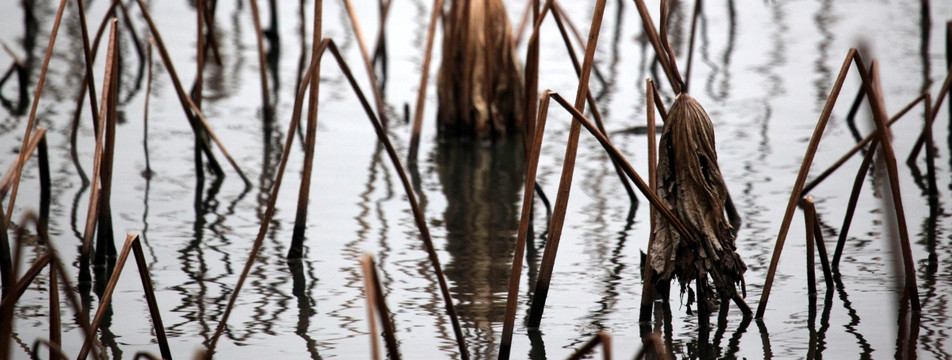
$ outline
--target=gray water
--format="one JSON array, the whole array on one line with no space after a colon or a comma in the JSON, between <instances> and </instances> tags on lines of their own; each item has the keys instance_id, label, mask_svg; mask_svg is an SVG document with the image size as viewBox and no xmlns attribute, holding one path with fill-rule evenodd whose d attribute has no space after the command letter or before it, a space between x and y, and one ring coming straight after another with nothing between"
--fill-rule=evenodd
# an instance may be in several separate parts
<instances>
[{"instance_id":1,"label":"gray water","mask_svg":"<svg viewBox=\"0 0 952 360\"><path fill-rule=\"evenodd\" d=\"M256 44L247 2L220 1L216 20L223 65L207 67L203 109L211 124L253 184L249 189L227 165L224 182L196 181L192 136L165 69L157 64L149 114L148 153L143 148L144 81L139 81L139 61L124 37L120 116L111 207L117 243L129 232L141 234L158 301L175 357L186 358L206 347L231 295L263 217L288 127L303 41L310 41L311 2L305 5L303 26L297 1L278 1L279 44L271 80L277 103L274 122L262 122ZM286 261L303 158L300 138L296 137L271 229L215 352L222 358L366 358L371 356L359 256L369 251L376 259L404 358L458 358L451 326L399 180L343 76L328 59L322 68L321 104L304 261L289 266ZM865 42L880 63L887 112L892 114L924 91L937 92L945 76L945 22L952 19L952 3L945 1L705 1L691 78L692 95L704 105L714 121L721 170L744 222L736 241L747 265L747 303L756 308L785 207L810 136L849 47ZM886 178L875 170L865 184L840 267L842 287L828 294L823 290L814 305L807 295L804 224L799 209L792 223L764 320L747 323L733 306L722 326L699 332L696 316L688 315L677 291L671 291L671 321L654 323L677 358L892 358L906 352L902 339L912 333L914 351L921 358L951 358L952 228L948 207L952 182L948 107L942 107L935 126L937 202L930 208L923 156L912 169L904 161L922 128L923 108L917 107L892 129L923 312L918 327L901 327L891 211L883 200ZM529 332L524 322L543 247L542 206L536 206L536 229L522 279L512 358L563 358L600 330L613 335L612 354L627 359L641 347L638 313L641 294L640 252L646 249L649 229L647 200L633 208L603 151L591 137L583 134L565 226L541 329ZM430 86L418 166L412 171L473 359L494 357L498 348L523 185L519 143L438 142L435 135L436 97ZM603 80L593 77L592 87L612 139L642 175L647 173L645 136L620 131L645 124L644 78L657 78L668 105L672 102L662 74L650 68L654 51L645 43L632 1L609 1L595 59ZM73 275L78 273L77 251L89 196L69 158L69 124L83 64L77 14L70 1L38 111L39 124L48 129L54 183L50 230ZM415 103L430 1L397 0L387 24L388 58L385 95L392 121L389 134L404 159L411 127L403 122L405 104ZM100 337L111 358L130 358L138 351L159 352L134 265L126 264ZM187 1L157 1L150 4L180 77L188 87L195 76L195 11ZM25 39L20 3L7 0L0 23L0 39L31 64L32 94L56 9L53 1L37 1L38 37ZM48 337L47 279L41 275L16 306L14 357L25 358L34 339ZM813 191L828 246L837 238L860 157L855 158ZM860 80L851 70L815 159L812 178L856 142L844 119ZM540 86L573 95L577 81L553 21L543 26ZM541 188L554 200L570 118L556 108L551 111L539 172ZM336 41L364 89L369 89L357 44L341 1L326 1L324 34ZM0 111L0 169L6 169L16 156L28 118L9 106ZM691 2L676 2L670 38L685 71ZM39 207L38 170L33 160L26 167L13 219ZM376 1L354 1L367 42L373 44L378 24ZM85 171L92 169L93 131L85 112L79 134L79 155ZM64 310L64 351L75 355L84 339L69 310ZM594 1L561 2L585 36ZM89 21L94 28L109 4L90 0ZM510 17L516 25L526 1L507 1ZM873 128L865 106L856 122L863 135ZM135 7L129 9L141 38L148 29ZM32 239L25 252L28 263L44 249ZM15 81L2 89L2 97L16 101ZM147 154L155 176L142 177ZM93 310L97 309L98 295L86 292ZM8 54L0 52L0 67L13 62ZM95 67L97 82L103 74L101 58Z\"/></svg>"}]
</instances>

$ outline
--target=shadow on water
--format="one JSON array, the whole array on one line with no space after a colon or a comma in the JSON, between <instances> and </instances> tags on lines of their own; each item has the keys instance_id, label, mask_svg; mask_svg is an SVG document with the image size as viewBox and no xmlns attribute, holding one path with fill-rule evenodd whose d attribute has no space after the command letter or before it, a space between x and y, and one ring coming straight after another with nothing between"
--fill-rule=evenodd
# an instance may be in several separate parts
<instances>
[{"instance_id":1,"label":"shadow on water","mask_svg":"<svg viewBox=\"0 0 952 360\"><path fill-rule=\"evenodd\" d=\"M446 275L452 284L451 290L459 302L457 309L461 323L477 338L468 340L474 347L472 354L474 358L488 358L495 354L493 326L501 323L505 314L506 298L514 240L518 227L518 203L523 184L524 157L521 139L507 136L490 144L470 141L450 141L437 145L436 158L438 177L448 204L443 214L447 233L446 249L450 256L446 263Z\"/></svg>"}]
</instances>

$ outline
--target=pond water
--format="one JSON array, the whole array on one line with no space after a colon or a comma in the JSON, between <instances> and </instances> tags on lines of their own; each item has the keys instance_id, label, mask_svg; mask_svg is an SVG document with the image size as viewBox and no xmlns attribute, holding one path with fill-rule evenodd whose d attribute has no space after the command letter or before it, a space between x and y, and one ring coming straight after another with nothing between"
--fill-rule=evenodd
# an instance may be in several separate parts
<instances>
[{"instance_id":1,"label":"pond water","mask_svg":"<svg viewBox=\"0 0 952 360\"><path fill-rule=\"evenodd\" d=\"M309 41L313 2L277 1L278 43L272 43L274 121L263 121L254 30L247 1L220 1L215 23L223 63L206 68L203 109L210 123L253 184L247 188L231 168L222 182L197 181L191 133L165 68L156 64L149 113L147 148L143 146L145 85L140 61L123 32L121 89L111 209L118 245L127 232L140 234L174 357L186 358L208 345L244 265L266 209L288 127L303 41ZM271 228L215 352L221 358L368 358L370 347L359 257L368 252L375 257L403 358L458 358L452 329L400 181L345 79L329 59L322 62L320 113L303 261L287 263L303 157L301 139L296 137ZM720 166L743 221L736 244L747 265L747 303L757 308L783 213L807 144L848 48L862 43L879 61L887 112L894 113L924 91L937 92L946 74L945 23L952 20L952 1L741 1L704 2L691 76L692 94L705 106L715 125ZM924 111L920 105L892 128L922 308L921 321L910 327L900 309L893 213L884 198L888 182L880 165L866 181L846 245L837 288L812 300L807 295L805 230L800 210L794 217L763 321L746 322L733 306L722 325L703 330L672 290L670 319L654 323L676 358L834 358L951 357L952 223L949 210L952 181L948 106L941 108L935 128L937 201L929 202L924 156L912 168L904 161L922 128ZM632 206L606 155L591 136L583 135L568 212L541 329L529 331L524 320L544 245L543 206L536 206L536 227L523 270L512 358L564 358L601 330L611 334L613 355L628 358L640 349L641 252L647 248L649 228L647 200ZM518 140L487 143L435 140L436 95L430 87L418 165L409 168L452 293L470 355L479 359L496 357L499 343L522 194L524 161ZM78 274L78 252L89 195L69 157L70 122L82 76L83 58L77 14L71 1L57 42L37 119L49 138L53 185L50 231L72 274ZM641 174L647 174L646 137L623 130L646 124L644 78L657 78L668 105L672 99L660 71L650 68L654 53L645 41L633 2L609 0L595 58L599 74L591 83L611 138ZM384 93L391 120L389 135L404 160L412 127L402 120L415 101L431 2L420 0L395 1L385 29L388 53ZM130 358L139 351L159 352L134 265L127 263L100 334L109 358ZM195 11L189 1L154 1L149 5L183 82L190 85L195 76ZM38 36L25 37L22 7L9 2L0 16L0 39L29 64L33 92L57 4L35 0ZM26 358L34 339L48 337L48 280L44 274L29 289L16 306L14 358ZM860 157L855 157L812 192L828 247L837 238ZM856 143L845 117L860 82L852 69L819 148L811 179ZM543 24L540 86L573 95L577 81L553 21ZM538 174L541 187L554 200L570 119L561 109L551 110ZM369 89L358 46L341 1L324 3L324 36L335 39L364 89ZM13 102L0 111L0 169L9 167L22 140L29 110L17 109L15 80L1 90ZM681 65L686 61L692 2L675 1L670 36ZM39 205L38 169L33 160L26 165L13 222ZM354 6L371 47L379 24L376 1L357 0ZM85 171L92 168L94 138L86 109L78 136L78 155ZM594 1L561 2L584 36L594 8ZM70 310L64 310L64 350L76 354L83 339ZM87 1L93 28L109 6L108 1ZM149 30L136 7L130 5L131 19L141 41ZM30 239L23 262L32 262L45 247ZM526 1L506 1L515 27ZM865 105L856 120L864 136L872 127ZM86 288L83 295L95 312L100 297ZM142 177L148 155L154 177ZM14 61L0 52L0 67ZM261 3L266 26L270 7ZM103 50L95 75L101 79ZM647 2L656 15L658 2Z\"/></svg>"}]
</instances>

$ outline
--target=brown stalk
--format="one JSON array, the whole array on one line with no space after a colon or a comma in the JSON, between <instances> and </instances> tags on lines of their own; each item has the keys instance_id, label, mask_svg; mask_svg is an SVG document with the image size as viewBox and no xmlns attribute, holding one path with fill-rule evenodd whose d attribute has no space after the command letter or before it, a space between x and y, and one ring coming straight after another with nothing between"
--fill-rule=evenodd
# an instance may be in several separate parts
<instances>
[{"instance_id":1,"label":"brown stalk","mask_svg":"<svg viewBox=\"0 0 952 360\"><path fill-rule=\"evenodd\" d=\"M310 64L301 81L295 100L282 156L264 215L259 226L259 231L254 243L247 262L238 280L220 321L213 336L210 341L205 356L210 359L213 355L218 340L226 324L237 297L260 249L274 214L279 190L282 182L294 137L294 131L300 121L304 95L308 88L314 71L320 60L316 57L312 57Z\"/></svg>"},{"instance_id":2,"label":"brown stalk","mask_svg":"<svg viewBox=\"0 0 952 360\"><path fill-rule=\"evenodd\" d=\"M927 109L925 126L923 130L920 134L907 160L908 163L914 163L926 139L926 132L931 129L938 114L938 111L950 90L950 86L952 86L952 66L950 66L946 77L936 98L936 103L933 105L934 109Z\"/></svg>"},{"instance_id":3,"label":"brown stalk","mask_svg":"<svg viewBox=\"0 0 952 360\"><path fill-rule=\"evenodd\" d=\"M84 81L88 90L89 105L94 125L98 123L98 117L99 115L97 107L96 90L94 79L93 64L95 57L93 50L90 47L84 0L76 0L78 10L83 50L85 70ZM117 0L114 0L112 5L103 20L100 29L104 28L106 20L113 11L116 4L121 2ZM77 119L81 106L77 105ZM79 98L79 103L82 103L83 94ZM97 40L101 31L97 33Z\"/></svg>"},{"instance_id":4,"label":"brown stalk","mask_svg":"<svg viewBox=\"0 0 952 360\"><path fill-rule=\"evenodd\" d=\"M584 343L577 351L567 358L570 360L578 360L586 357L592 353L598 345L602 345L603 357L604 360L609 360L612 358L611 353L611 335L601 330L600 332Z\"/></svg>"},{"instance_id":5,"label":"brown stalk","mask_svg":"<svg viewBox=\"0 0 952 360\"><path fill-rule=\"evenodd\" d=\"M372 359L376 360L380 360L380 353L376 338L378 333L375 318L375 300L378 290L373 286L372 273L374 271L372 258L369 254L365 254L360 260L363 276L367 310L367 319L369 326L369 337L371 345Z\"/></svg>"},{"instance_id":6,"label":"brown stalk","mask_svg":"<svg viewBox=\"0 0 952 360\"><path fill-rule=\"evenodd\" d=\"M293 131L299 122L304 89L308 86L312 73L315 69L315 63L319 61L325 50L330 50L336 62L347 79L375 130L378 140L382 142L392 163L400 178L412 210L416 224L421 232L421 237L439 283L444 302L454 330L461 358L468 359L468 355L460 326L437 254L433 245L425 218L409 180L382 125L375 116L372 108L357 83L352 73L332 40L324 39L320 44L317 57L312 57L312 62L298 92L288 137L293 137ZM274 211L275 203L292 141L288 139L285 144L285 149L265 215L247 261L215 333L210 342L207 356L213 355L216 343L222 332L242 286L261 247Z\"/></svg>"},{"instance_id":7,"label":"brown stalk","mask_svg":"<svg viewBox=\"0 0 952 360\"><path fill-rule=\"evenodd\" d=\"M13 285L9 292L3 298L0 302L0 356L8 359L9 355L10 342L13 327L14 315L13 308L16 301L14 295L18 298L22 293L18 286L21 281L14 281L19 273L20 262L23 245L23 239L26 235L25 227L19 227L16 233L16 247L12 258L13 260L11 272L7 276ZM28 213L24 218L35 218L32 213Z\"/></svg>"},{"instance_id":8,"label":"brown stalk","mask_svg":"<svg viewBox=\"0 0 952 360\"><path fill-rule=\"evenodd\" d=\"M216 38L215 32L214 11L215 7L214 6L210 8L206 8L204 15L204 22L208 25L206 26L207 32L205 38L204 52L211 50L214 61L217 66L222 66L222 61L218 44ZM213 6L217 0L213 0Z\"/></svg>"},{"instance_id":9,"label":"brown stalk","mask_svg":"<svg viewBox=\"0 0 952 360\"><path fill-rule=\"evenodd\" d=\"M94 164L92 172L90 198L87 213L87 218L83 234L83 242L80 257L80 281L89 281L88 269L90 252L92 245L92 238L96 230L96 221L99 217L99 212L102 210L99 205L101 197L100 182L102 175L104 133L105 127L103 123L106 117L105 111L110 105L111 98L106 94L109 89L114 77L113 71L115 68L112 63L116 61L116 19L112 19L110 29L109 43L106 60L102 101L95 139Z\"/></svg>"},{"instance_id":10,"label":"brown stalk","mask_svg":"<svg viewBox=\"0 0 952 360\"><path fill-rule=\"evenodd\" d=\"M60 25L67 0L61 0L54 21L53 27L50 34L46 53L39 77L37 81L35 94L32 103L30 112L21 147L21 149L26 148L35 124L38 105L45 82L47 72ZM12 181L13 186L8 204L6 218L1 220L9 227L19 186L19 180L22 172L26 154L21 151L18 158Z\"/></svg>"},{"instance_id":11,"label":"brown stalk","mask_svg":"<svg viewBox=\"0 0 952 360\"><path fill-rule=\"evenodd\" d=\"M815 178L805 185L801 194L807 194L816 186L823 181L834 172L854 155L862 149L871 141L879 136L877 132L879 130L875 130L868 135L854 146L845 154ZM900 119L917 104L930 96L928 93L923 93L897 113L890 119L887 125L891 126ZM928 102L926 102L927 111L928 113Z\"/></svg>"},{"instance_id":12,"label":"brown stalk","mask_svg":"<svg viewBox=\"0 0 952 360\"><path fill-rule=\"evenodd\" d=\"M553 15L557 16L560 20L564 20L579 46L584 48L586 45L581 34L568 14L562 9L557 0L553 0ZM600 71L598 67L593 64L592 73L601 83L605 83L606 80ZM568 35L563 35L568 47L573 47L568 43L572 43L568 39ZM559 31L565 32L565 30L563 29Z\"/></svg>"},{"instance_id":13,"label":"brown stalk","mask_svg":"<svg viewBox=\"0 0 952 360\"><path fill-rule=\"evenodd\" d=\"M549 91L545 91L540 99L539 112L537 122L537 128L534 132L535 136L532 140L532 145L528 148L527 165L520 221L513 257L507 297L507 302L498 359L508 359L511 349L514 324L518 303L519 287L524 256L532 213L533 189L535 185L540 153L548 111L548 105L550 100Z\"/></svg>"},{"instance_id":14,"label":"brown stalk","mask_svg":"<svg viewBox=\"0 0 952 360\"><path fill-rule=\"evenodd\" d=\"M132 250L138 270L143 290L149 309L158 344L163 358L168 359L172 358L170 349L155 295L150 274L141 244L137 236L132 243Z\"/></svg>"},{"instance_id":15,"label":"brown stalk","mask_svg":"<svg viewBox=\"0 0 952 360\"><path fill-rule=\"evenodd\" d=\"M568 18L562 12L557 3L553 0L553 6L556 11L551 12L556 22L567 51L575 69L577 76L581 76L581 65L580 65L563 23L563 18ZM602 120L601 114L595 102L594 96L590 91L586 91L586 99L591 109L595 123L603 134L608 135ZM618 164L613 162L613 167L632 203L637 203L638 200L631 186L627 181L623 172ZM593 65L593 72L597 69Z\"/></svg>"},{"instance_id":16,"label":"brown stalk","mask_svg":"<svg viewBox=\"0 0 952 360\"><path fill-rule=\"evenodd\" d=\"M848 71L850 63L857 51L851 48L848 53L839 73L813 133L788 202L774 249L761 297L756 314L756 318L762 318L764 314L778 263L797 202L800 197L808 173L824 131Z\"/></svg>"},{"instance_id":17,"label":"brown stalk","mask_svg":"<svg viewBox=\"0 0 952 360\"><path fill-rule=\"evenodd\" d=\"M50 263L51 257L51 253L47 251L40 255L27 270L24 274L9 291L0 304L0 314L3 314L3 318L4 326L11 326L7 324L12 323L12 309L15 304L26 291L43 269ZM18 231L18 236L22 237L18 240L18 246L26 232L22 231ZM9 332L5 335L9 338ZM23 232L22 236L19 232ZM1 351L0 353L6 353Z\"/></svg>"},{"instance_id":18,"label":"brown stalk","mask_svg":"<svg viewBox=\"0 0 952 360\"><path fill-rule=\"evenodd\" d=\"M518 47L521 43L522 37L531 15L535 15L533 9L534 4L538 4L538 0L534 0L532 1L527 1L518 25L514 34L513 43L513 47Z\"/></svg>"},{"instance_id":19,"label":"brown stalk","mask_svg":"<svg viewBox=\"0 0 952 360\"><path fill-rule=\"evenodd\" d=\"M656 93L656 89L653 80L649 78L646 81L647 126L648 162L649 169L648 173L649 179L649 187L652 189L657 189L657 172L658 154L656 132L655 110L654 101L659 98ZM655 285L654 287L656 273L653 267L649 265L644 267L642 283L641 307L639 317L639 322L646 322L651 320L651 311L655 296ZM655 206L650 206L649 211L650 225L648 245L647 249L651 249L655 239L655 230L656 223L655 219L657 210Z\"/></svg>"},{"instance_id":20,"label":"brown stalk","mask_svg":"<svg viewBox=\"0 0 952 360\"><path fill-rule=\"evenodd\" d=\"M262 97L264 112L266 115L271 113L271 103L268 89L267 62L265 54L262 31L260 21L259 11L256 0L249 0L255 30L259 62L259 72L262 91Z\"/></svg>"},{"instance_id":21,"label":"brown stalk","mask_svg":"<svg viewBox=\"0 0 952 360\"><path fill-rule=\"evenodd\" d=\"M202 134L203 129L213 139L234 169L246 184L250 184L250 182L240 169L237 164L230 156L225 148L207 122L203 114L199 111L197 106L186 93L176 72L163 40L159 32L152 19L151 15L144 4L141 0L137 0L140 10L148 23L160 55L173 83L181 105L203 152L209 160L211 166L214 172L218 174L223 174L220 166L215 158L207 139Z\"/></svg>"},{"instance_id":22,"label":"brown stalk","mask_svg":"<svg viewBox=\"0 0 952 360\"><path fill-rule=\"evenodd\" d=\"M52 242L47 242L47 246L52 255L51 266L55 267L58 277L61 282L62 291L66 292L68 300L75 314L77 324L83 330L83 335L87 338L93 338L94 343L93 350L93 358L100 358L100 349L102 346L95 335L95 331L90 327L90 323L86 314L82 309L81 303L77 296L76 288L73 287L69 278L69 274L66 272L64 263L58 254ZM41 232L41 237L47 236Z\"/></svg>"},{"instance_id":23,"label":"brown stalk","mask_svg":"<svg viewBox=\"0 0 952 360\"><path fill-rule=\"evenodd\" d=\"M371 89L376 103L377 115L382 124L386 127L389 122L385 113L386 109L381 90L374 71L372 62L363 38L362 31L352 5L351 0L343 0L352 24L364 62L370 83ZM384 27L384 24L379 25Z\"/></svg>"},{"instance_id":24,"label":"brown stalk","mask_svg":"<svg viewBox=\"0 0 952 360\"><path fill-rule=\"evenodd\" d=\"M49 266L49 300L50 312L49 321L50 327L49 332L50 350L49 359L56 359L57 351L53 347L59 347L61 343L62 330L61 327L61 319L57 273L54 265ZM61 358L65 359L65 356Z\"/></svg>"},{"instance_id":25,"label":"brown stalk","mask_svg":"<svg viewBox=\"0 0 952 360\"><path fill-rule=\"evenodd\" d=\"M810 209L805 209L812 213L811 217L814 225L812 229L814 242L821 262L821 268L823 272L825 282L827 286L827 291L830 291L834 289L834 283L828 255L823 237L819 216L815 210L815 206L811 203L809 205Z\"/></svg>"},{"instance_id":26,"label":"brown stalk","mask_svg":"<svg viewBox=\"0 0 952 360\"><path fill-rule=\"evenodd\" d=\"M307 219L307 209L310 196L309 195L313 164L314 153L316 144L317 118L319 99L320 79L320 59L323 54L318 52L318 46L314 45L312 49L311 59L319 59L314 64L314 69L310 73L310 82L308 102L307 125L305 144L305 152L301 182L299 188L297 208L291 243L287 257L289 259L299 259L304 257L303 244ZM322 14L323 0L315 1L314 28L312 39L312 44L319 44L322 34Z\"/></svg>"},{"instance_id":27,"label":"brown stalk","mask_svg":"<svg viewBox=\"0 0 952 360\"><path fill-rule=\"evenodd\" d=\"M376 305L383 329L383 334L388 353L388 358L398 360L401 358L398 347L393 324L390 317L391 312L386 304L385 296L383 290L376 268L375 262L370 257L372 272L372 280L376 295L375 299Z\"/></svg>"},{"instance_id":28,"label":"brown stalk","mask_svg":"<svg viewBox=\"0 0 952 360\"><path fill-rule=\"evenodd\" d=\"M859 54L855 54L854 61L858 68L873 112L873 116L880 134L882 149L887 168L895 211L895 216L898 223L901 250L905 276L905 286L906 294L909 298L913 312L920 313L921 309L918 292L915 268L901 195L896 157L890 140L886 121L887 117L880 83L878 75L877 63L873 61L871 66L872 76L868 75L866 68Z\"/></svg>"},{"instance_id":29,"label":"brown stalk","mask_svg":"<svg viewBox=\"0 0 952 360\"><path fill-rule=\"evenodd\" d=\"M534 134L536 118L538 86L539 58L540 54L539 31L542 21L552 6L552 0L547 0L541 10L536 15L532 32L528 41L526 58L524 70L524 98L526 102L523 108L523 116L524 122L523 133L524 145L527 153L531 143L531 139L535 138Z\"/></svg>"},{"instance_id":30,"label":"brown stalk","mask_svg":"<svg viewBox=\"0 0 952 360\"><path fill-rule=\"evenodd\" d=\"M58 359L65 360L69 358L62 350L59 343L57 343L52 340L36 339L33 344L31 351L31 356L35 359L39 359L39 354L40 346L44 345L48 348L49 352L49 359Z\"/></svg>"},{"instance_id":31,"label":"brown stalk","mask_svg":"<svg viewBox=\"0 0 952 360\"><path fill-rule=\"evenodd\" d=\"M146 178L151 178L152 173L149 156L148 138L149 108L151 95L153 75L153 56L154 38L148 38L147 61L148 71L143 113L143 146L145 157L145 161L146 171L145 169Z\"/></svg>"},{"instance_id":32,"label":"brown stalk","mask_svg":"<svg viewBox=\"0 0 952 360\"><path fill-rule=\"evenodd\" d=\"M0 206L0 284L3 288L7 288L12 285L15 278L12 274L13 264L13 260L6 225L1 221L4 217L2 206Z\"/></svg>"},{"instance_id":33,"label":"brown stalk","mask_svg":"<svg viewBox=\"0 0 952 360\"><path fill-rule=\"evenodd\" d=\"M191 96L196 108L201 109L202 105L204 81L205 53L204 21L206 13L205 6L206 0L195 0L196 12L196 73L191 92Z\"/></svg>"},{"instance_id":34,"label":"brown stalk","mask_svg":"<svg viewBox=\"0 0 952 360\"><path fill-rule=\"evenodd\" d=\"M419 206L418 201L408 177L399 160L398 156L391 143L381 122L375 118L369 103L357 84L350 70L333 41L325 39L327 49L331 51L334 56L339 67L346 77L361 103L368 118L373 124L379 141L383 142L388 155L399 176L412 210L416 224L419 229L432 266L439 282L446 309L451 321L461 358L465 360L469 358L464 339L443 272L428 229L423 211Z\"/></svg>"},{"instance_id":35,"label":"brown stalk","mask_svg":"<svg viewBox=\"0 0 952 360\"><path fill-rule=\"evenodd\" d=\"M22 158L26 161L31 156L37 147L40 141L44 136L46 129L38 126L34 131L31 138L25 148L20 149L21 154L26 153ZM15 172L22 157L17 157L8 169L2 179L0 179L0 198L4 197L9 189Z\"/></svg>"},{"instance_id":36,"label":"brown stalk","mask_svg":"<svg viewBox=\"0 0 952 360\"><path fill-rule=\"evenodd\" d=\"M84 74L83 83L92 83L94 86L84 86L79 88L79 94L76 99L76 108L73 115L70 132L70 156L84 186L89 185L90 180L85 173L79 161L77 150L77 139L79 123L82 109L82 104L89 90L90 108L93 119L92 124L95 132L98 132L99 120L99 113L96 103L95 84L93 80L93 73L90 69L98 51L99 43L111 16L114 12L115 7L119 4L119 0L113 0L111 5L104 15L101 21L94 38L88 59L88 68ZM83 23L85 27L85 21Z\"/></svg>"},{"instance_id":37,"label":"brown stalk","mask_svg":"<svg viewBox=\"0 0 952 360\"><path fill-rule=\"evenodd\" d=\"M559 243L565 218L574 170L581 127L576 116L571 125L563 165L559 188L554 209L542 262L536 284L529 320L529 327L535 328L539 326L544 308ZM574 107L580 111L584 111L586 96L599 33L606 3L606 0L598 0L596 3L583 63L582 73L578 85Z\"/></svg>"},{"instance_id":38,"label":"brown stalk","mask_svg":"<svg viewBox=\"0 0 952 360\"><path fill-rule=\"evenodd\" d=\"M801 200L804 210L806 241L806 267L808 286L808 294L811 298L816 296L815 263L815 250L814 252L815 239L814 234L816 215L813 198L809 196Z\"/></svg>"},{"instance_id":39,"label":"brown stalk","mask_svg":"<svg viewBox=\"0 0 952 360\"><path fill-rule=\"evenodd\" d=\"M695 42L698 17L702 6L702 0L695 0L695 6L692 18L689 43L688 56L684 81L683 91L688 92L690 81L694 52L694 46Z\"/></svg>"},{"instance_id":40,"label":"brown stalk","mask_svg":"<svg viewBox=\"0 0 952 360\"><path fill-rule=\"evenodd\" d=\"M848 203L844 220L834 252L832 259L832 270L838 272L838 267L848 233L855 211L858 199L860 193L870 166L875 155L880 140L876 137L871 143L856 174Z\"/></svg>"},{"instance_id":41,"label":"brown stalk","mask_svg":"<svg viewBox=\"0 0 952 360\"><path fill-rule=\"evenodd\" d=\"M419 139L422 128L423 117L425 109L425 103L426 91L428 83L429 71L436 27L437 22L443 7L443 0L434 0L427 35L427 40L424 55L414 114L409 151L408 163L415 163L419 144Z\"/></svg>"},{"instance_id":42,"label":"brown stalk","mask_svg":"<svg viewBox=\"0 0 952 360\"><path fill-rule=\"evenodd\" d=\"M372 59L372 64L377 64L380 60L385 67L387 55L386 54L386 23L389 17L389 12L394 0L379 0L379 14L380 18L376 42L374 52Z\"/></svg>"},{"instance_id":43,"label":"brown stalk","mask_svg":"<svg viewBox=\"0 0 952 360\"><path fill-rule=\"evenodd\" d=\"M112 296L132 247L133 242L138 241L138 234L127 234L125 243L116 261L115 267L103 293L100 298L99 304L97 310L90 327L93 329L99 329L101 322L106 311L110 307ZM77 359L85 359L87 356L93 341L92 337L87 337L83 344Z\"/></svg>"},{"instance_id":44,"label":"brown stalk","mask_svg":"<svg viewBox=\"0 0 952 360\"><path fill-rule=\"evenodd\" d=\"M111 81L104 84L104 103L103 109L106 113L105 122L105 135L101 168L101 185L98 204L100 208L98 214L96 257L95 264L105 264L108 256L115 256L115 250L111 213L111 191L115 145L115 137L117 118L118 94L120 70L119 65L120 61L118 52L113 53L114 59L110 62L112 74ZM112 23L111 36L116 36L118 42L118 31L117 21L115 18ZM105 100L105 96L109 96L107 103ZM116 45L118 50L118 43Z\"/></svg>"},{"instance_id":45,"label":"brown stalk","mask_svg":"<svg viewBox=\"0 0 952 360\"><path fill-rule=\"evenodd\" d=\"M680 93L679 79L676 75L676 71L672 67L667 56L668 52L664 47L648 11L643 0L634 0L637 9L641 18L645 34L654 48L657 55L658 62L660 63L675 93Z\"/></svg>"}]
</instances>

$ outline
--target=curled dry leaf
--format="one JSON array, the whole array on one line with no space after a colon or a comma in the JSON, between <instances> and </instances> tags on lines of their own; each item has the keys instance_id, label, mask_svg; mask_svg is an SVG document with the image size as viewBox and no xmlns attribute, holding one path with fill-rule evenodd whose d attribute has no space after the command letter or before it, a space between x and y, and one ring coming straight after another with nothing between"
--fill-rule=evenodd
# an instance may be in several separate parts
<instances>
[{"instance_id":1,"label":"curled dry leaf","mask_svg":"<svg viewBox=\"0 0 952 360\"><path fill-rule=\"evenodd\" d=\"M676 99L670 110L668 119L663 128L659 144L659 153L657 193L693 234L697 242L696 247L685 240L663 216L656 215L655 239L650 248L650 265L665 281L675 276L684 287L692 280L710 275L721 297L731 297L736 291L736 283L742 283L746 265L737 253L732 228L725 215L725 204L728 198L727 189L718 166L713 125L707 113L696 100L686 93L682 93Z\"/></svg>"},{"instance_id":2,"label":"curled dry leaf","mask_svg":"<svg viewBox=\"0 0 952 360\"><path fill-rule=\"evenodd\" d=\"M445 19L442 60L437 81L439 106L438 113L439 132L441 136L458 136L485 139L519 131L522 123L521 115L523 84L513 45L512 29L502 0L454 0L451 5L449 16Z\"/></svg>"}]
</instances>

